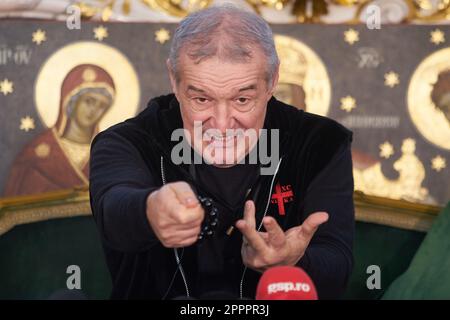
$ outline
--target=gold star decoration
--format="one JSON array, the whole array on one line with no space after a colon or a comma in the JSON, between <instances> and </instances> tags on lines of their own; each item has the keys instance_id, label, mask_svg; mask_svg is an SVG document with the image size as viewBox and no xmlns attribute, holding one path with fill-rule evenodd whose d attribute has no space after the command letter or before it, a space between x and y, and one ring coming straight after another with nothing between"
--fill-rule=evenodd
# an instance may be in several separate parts
<instances>
[{"instance_id":1,"label":"gold star decoration","mask_svg":"<svg viewBox=\"0 0 450 320\"><path fill-rule=\"evenodd\" d=\"M385 81L384 82L385 85L391 88L399 84L399 75L396 73L392 71L387 73L384 76Z\"/></svg>"},{"instance_id":2,"label":"gold star decoration","mask_svg":"<svg viewBox=\"0 0 450 320\"><path fill-rule=\"evenodd\" d=\"M27 117L21 118L20 129L21 130L23 130L27 132L30 130L34 129L35 127L34 119L29 116L25 116Z\"/></svg>"},{"instance_id":3,"label":"gold star decoration","mask_svg":"<svg viewBox=\"0 0 450 320\"><path fill-rule=\"evenodd\" d=\"M32 38L32 42L37 43L35 44L39 45L43 42L46 41L46 32L40 29L39 29L34 32L33 31Z\"/></svg>"},{"instance_id":4,"label":"gold star decoration","mask_svg":"<svg viewBox=\"0 0 450 320\"><path fill-rule=\"evenodd\" d=\"M0 82L0 91L2 94L6 96L8 94L13 92L14 91L13 86L13 82L5 78L4 80Z\"/></svg>"},{"instance_id":5,"label":"gold star decoration","mask_svg":"<svg viewBox=\"0 0 450 320\"><path fill-rule=\"evenodd\" d=\"M385 143L379 145L380 151L380 156L386 159L390 158L394 153L394 149L391 143L387 142L383 142Z\"/></svg>"},{"instance_id":6,"label":"gold star decoration","mask_svg":"<svg viewBox=\"0 0 450 320\"><path fill-rule=\"evenodd\" d=\"M340 108L345 111L347 112L351 112L355 107L356 109L356 100L351 96L347 95L347 96L340 99L341 104Z\"/></svg>"},{"instance_id":7,"label":"gold star decoration","mask_svg":"<svg viewBox=\"0 0 450 320\"><path fill-rule=\"evenodd\" d=\"M158 43L163 44L170 39L170 34L168 30L164 28L161 28L155 32L155 41L160 42Z\"/></svg>"},{"instance_id":8,"label":"gold star decoration","mask_svg":"<svg viewBox=\"0 0 450 320\"><path fill-rule=\"evenodd\" d=\"M439 45L440 43L444 43L445 41L445 35L441 30L437 29L434 29L436 30L430 32L430 42L434 43L435 45Z\"/></svg>"},{"instance_id":9,"label":"gold star decoration","mask_svg":"<svg viewBox=\"0 0 450 320\"><path fill-rule=\"evenodd\" d=\"M432 168L432 169L438 172L445 168L446 166L446 159L439 155L435 157L431 160Z\"/></svg>"},{"instance_id":10,"label":"gold star decoration","mask_svg":"<svg viewBox=\"0 0 450 320\"><path fill-rule=\"evenodd\" d=\"M349 43L351 45L355 44L354 43L359 41L359 32L353 29L348 29L348 30L344 32L344 38L345 42Z\"/></svg>"},{"instance_id":11,"label":"gold star decoration","mask_svg":"<svg viewBox=\"0 0 450 320\"><path fill-rule=\"evenodd\" d=\"M94 38L100 41L104 41L102 40L108 37L108 29L105 27L101 25L93 29L94 34Z\"/></svg>"}]
</instances>

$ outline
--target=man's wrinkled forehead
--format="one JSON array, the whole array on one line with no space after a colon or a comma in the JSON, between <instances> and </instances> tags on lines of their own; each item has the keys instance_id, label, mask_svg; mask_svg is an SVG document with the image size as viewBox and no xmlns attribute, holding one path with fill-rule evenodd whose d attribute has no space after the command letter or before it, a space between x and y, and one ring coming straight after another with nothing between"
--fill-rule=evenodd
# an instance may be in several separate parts
<instances>
[{"instance_id":1,"label":"man's wrinkled forehead","mask_svg":"<svg viewBox=\"0 0 450 320\"><path fill-rule=\"evenodd\" d=\"M257 89L257 84L252 84L239 88L236 89L237 92L241 92L255 90ZM206 91L202 89L189 84L187 87L187 91L189 92L190 91L200 93L206 93Z\"/></svg>"},{"instance_id":2,"label":"man's wrinkled forehead","mask_svg":"<svg viewBox=\"0 0 450 320\"><path fill-rule=\"evenodd\" d=\"M252 53L252 59L240 60L233 60L225 58L219 55L215 55L210 57L205 58L200 61L194 59L184 51L180 54L178 66L177 82L180 82L184 78L196 78L200 80L203 76L207 78L204 80L216 80L222 82L227 82L227 80L241 79L244 81L249 78L267 78L268 71L265 65L266 58L262 52L256 49Z\"/></svg>"},{"instance_id":3,"label":"man's wrinkled forehead","mask_svg":"<svg viewBox=\"0 0 450 320\"><path fill-rule=\"evenodd\" d=\"M186 87L186 93L189 95L196 95L198 94L203 95L218 94L222 93L227 95L229 94L233 95L243 94L247 94L251 95L257 92L258 86L258 82L254 81L248 85L237 84L226 87L222 87L219 89L213 86L208 86L206 87L193 85L188 83Z\"/></svg>"},{"instance_id":4,"label":"man's wrinkled forehead","mask_svg":"<svg viewBox=\"0 0 450 320\"><path fill-rule=\"evenodd\" d=\"M255 70L255 72L242 72L238 66L233 73L233 70L229 71L225 74L220 70L212 68L207 72L195 72L195 68L190 69L185 71L182 76L181 85L180 89L188 95L195 95L199 94L204 95L212 95L210 94L224 95L251 94L265 87L264 77L259 70Z\"/></svg>"}]
</instances>

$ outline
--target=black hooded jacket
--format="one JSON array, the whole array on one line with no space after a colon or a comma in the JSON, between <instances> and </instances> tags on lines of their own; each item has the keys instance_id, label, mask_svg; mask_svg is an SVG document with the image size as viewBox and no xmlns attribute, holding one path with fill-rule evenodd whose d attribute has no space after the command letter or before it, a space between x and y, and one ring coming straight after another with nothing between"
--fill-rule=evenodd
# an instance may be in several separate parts
<instances>
[{"instance_id":1,"label":"black hooded jacket","mask_svg":"<svg viewBox=\"0 0 450 320\"><path fill-rule=\"evenodd\" d=\"M118 124L98 134L92 143L90 169L90 195L92 211L103 242L104 251L113 282L112 299L169 299L181 296L199 297L204 293L197 283L209 276L199 271L198 266L217 258L219 276L208 281L219 290L224 287L232 296L254 298L257 284L261 274L244 266L241 257L242 236L237 229L228 236L225 232L237 219L221 220L214 240L207 240L182 249L176 250L164 247L154 234L146 217L146 199L150 193L168 182L186 181L201 195L214 197L205 188L198 184L188 164L175 165L171 160L171 150L179 141L170 141L173 130L183 127L178 103L174 94L152 98L145 110L135 117ZM312 278L321 299L339 298L345 289L353 266L352 250L354 229L353 183L351 153L352 133L331 119L308 113L271 98L268 104L264 129L279 129L280 139L280 161L277 172L273 175L260 175L246 198L255 201L257 226L265 214L273 216L284 230L300 225L309 214L319 211L327 211L330 219L318 229L304 255L298 263ZM294 193L289 202L284 203L284 214L280 213L278 204L272 199L276 186L287 187ZM239 218L243 216L241 211L233 213ZM217 243L221 244L217 253Z\"/></svg>"}]
</instances>

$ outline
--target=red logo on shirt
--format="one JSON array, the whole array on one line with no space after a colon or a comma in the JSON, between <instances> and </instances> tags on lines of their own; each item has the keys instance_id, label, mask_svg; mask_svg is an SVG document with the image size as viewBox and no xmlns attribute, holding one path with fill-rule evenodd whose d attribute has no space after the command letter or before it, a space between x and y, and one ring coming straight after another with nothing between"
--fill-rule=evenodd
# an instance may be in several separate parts
<instances>
[{"instance_id":1,"label":"red logo on shirt","mask_svg":"<svg viewBox=\"0 0 450 320\"><path fill-rule=\"evenodd\" d=\"M293 193L291 185L280 185L278 182L275 187L275 191L272 195L271 199L271 203L276 204L278 204L278 210L280 215L285 215L285 210L284 203L292 202L293 200Z\"/></svg>"}]
</instances>

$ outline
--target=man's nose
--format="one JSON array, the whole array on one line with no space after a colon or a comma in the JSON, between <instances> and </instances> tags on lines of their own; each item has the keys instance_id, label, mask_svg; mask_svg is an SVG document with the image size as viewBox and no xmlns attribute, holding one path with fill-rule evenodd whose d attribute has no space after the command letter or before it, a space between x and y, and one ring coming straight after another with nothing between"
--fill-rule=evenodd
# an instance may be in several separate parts
<instances>
[{"instance_id":1,"label":"man's nose","mask_svg":"<svg viewBox=\"0 0 450 320\"><path fill-rule=\"evenodd\" d=\"M217 106L214 111L215 112L213 117L214 121L214 128L225 134L226 130L232 128L233 124L233 119L231 109L224 103Z\"/></svg>"}]
</instances>

